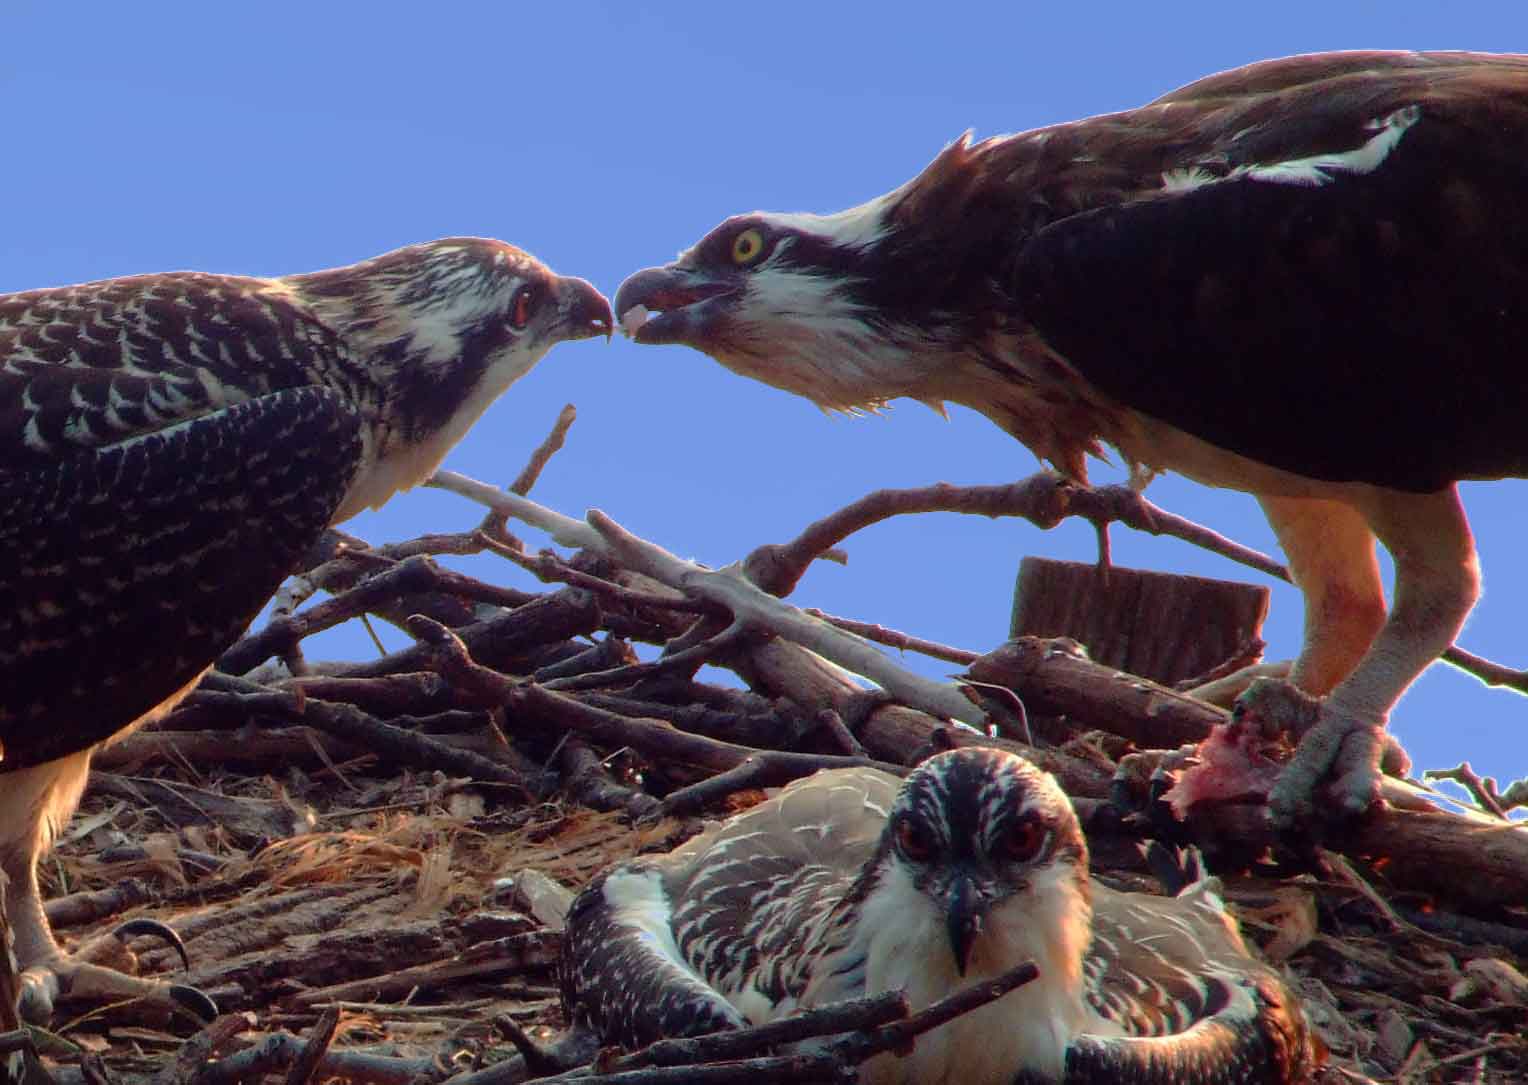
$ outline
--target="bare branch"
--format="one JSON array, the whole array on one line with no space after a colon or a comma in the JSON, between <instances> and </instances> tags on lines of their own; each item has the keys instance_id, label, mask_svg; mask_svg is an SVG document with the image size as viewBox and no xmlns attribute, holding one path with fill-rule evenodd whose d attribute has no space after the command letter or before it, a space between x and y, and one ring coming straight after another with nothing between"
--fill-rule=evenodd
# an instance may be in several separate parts
<instances>
[{"instance_id":1,"label":"bare branch","mask_svg":"<svg viewBox=\"0 0 1528 1085\"><path fill-rule=\"evenodd\" d=\"M533 452L528 462L514 482L508 487L509 491L524 497L531 491L543 470L553 456L563 447L567 433L577 416L576 407L570 403L562 408L549 434Z\"/></svg>"}]
</instances>

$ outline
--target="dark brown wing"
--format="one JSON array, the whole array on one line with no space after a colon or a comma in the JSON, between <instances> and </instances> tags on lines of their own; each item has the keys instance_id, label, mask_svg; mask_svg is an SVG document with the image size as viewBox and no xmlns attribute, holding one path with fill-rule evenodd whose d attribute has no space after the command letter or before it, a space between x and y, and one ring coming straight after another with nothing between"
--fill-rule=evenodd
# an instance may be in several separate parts
<instances>
[{"instance_id":1,"label":"dark brown wing","mask_svg":"<svg viewBox=\"0 0 1528 1085\"><path fill-rule=\"evenodd\" d=\"M1182 120L1200 107L1192 100L1166 109L1185 135L1164 168L1181 170L1180 183L1051 222L1021 248L1012 275L1013 307L1088 380L1118 402L1233 452L1315 479L1366 482L1424 493L1464 478L1528 474L1528 442L1520 421L1528 398L1528 217L1520 194L1528 190L1528 68L1522 58L1472 58L1467 62L1375 76L1352 74L1224 107L1216 98L1196 125ZM1306 181L1259 172L1256 167L1356 149L1379 133L1388 116L1399 133L1369 169L1296 170ZM1156 118L1164 106L1139 111Z\"/></svg>"},{"instance_id":2,"label":"dark brown wing","mask_svg":"<svg viewBox=\"0 0 1528 1085\"><path fill-rule=\"evenodd\" d=\"M109 447L83 450L40 464L0 472L0 772L49 761L107 739L195 678L237 637L328 524L353 477L361 449L358 419L350 405L329 389L306 387L273 392Z\"/></svg>"},{"instance_id":3,"label":"dark brown wing","mask_svg":"<svg viewBox=\"0 0 1528 1085\"><path fill-rule=\"evenodd\" d=\"M343 380L351 364L342 341L278 285L264 280L190 272L127 277L0 296L0 463L5 469L48 465L78 450L102 447L274 391L318 383Z\"/></svg>"}]
</instances>

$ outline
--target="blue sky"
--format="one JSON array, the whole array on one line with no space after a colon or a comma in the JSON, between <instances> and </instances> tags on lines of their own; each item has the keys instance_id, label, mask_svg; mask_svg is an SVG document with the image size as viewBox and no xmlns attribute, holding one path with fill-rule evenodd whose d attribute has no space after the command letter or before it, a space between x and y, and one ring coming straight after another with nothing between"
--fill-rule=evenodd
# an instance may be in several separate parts
<instances>
[{"instance_id":1,"label":"blue sky","mask_svg":"<svg viewBox=\"0 0 1528 1085\"><path fill-rule=\"evenodd\" d=\"M832 211L898 186L965 129L990 136L1133 106L1207 73L1278 55L1339 48L1528 49L1528 9L1520 4L1334 3L1130 5L928 4L255 4L68 5L11 1L5 14L0 96L11 134L0 173L0 292L169 268L275 275L347 263L400 245L455 233L500 236L610 293L631 270L667 260L729 214L755 209ZM827 418L806 402L733 376L694 351L594 341L561 346L504 397L447 460L447 466L493 482L510 480L565 402L577 403L580 420L534 496L571 515L593 506L678 553L718 566L878 487L1009 481L1035 470L1035 458L980 417L957 408L948 422L910 402L877 419ZM849 541L849 566L821 565L792 600L982 651L1004 637L1014 572L1025 553L1092 560L1092 530L1073 523L1044 534L1023 523L929 515L878 526ZM1392 723L1421 767L1471 760L1480 772L1528 776L1528 702L1437 665L1404 699ZM1464 497L1479 539L1488 593L1461 638L1467 648L1509 664L1528 665L1520 617L1528 597L1522 539L1528 526L1528 483L1468 485ZM1153 501L1267 551L1275 544L1252 499L1167 477L1151 486ZM419 490L350 525L373 542L471 526L479 512L447 494ZM1119 564L1257 580L1257 576L1186 546L1114 530ZM1301 622L1298 595L1276 585L1267 632L1275 657L1294 654ZM361 635L341 631L322 643L332 655L370 652ZM522 584L520 573L496 564L473 571Z\"/></svg>"}]
</instances>

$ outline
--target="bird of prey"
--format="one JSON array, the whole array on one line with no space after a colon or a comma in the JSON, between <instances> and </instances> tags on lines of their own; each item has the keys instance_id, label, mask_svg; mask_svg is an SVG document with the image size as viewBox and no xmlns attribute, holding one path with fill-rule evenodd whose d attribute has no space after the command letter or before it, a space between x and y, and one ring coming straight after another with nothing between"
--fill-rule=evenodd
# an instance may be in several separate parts
<instances>
[{"instance_id":1,"label":"bird of prey","mask_svg":"<svg viewBox=\"0 0 1528 1085\"><path fill-rule=\"evenodd\" d=\"M1069 800L1050 776L1008 751L970 746L934 756L904 779L870 768L822 771L663 856L634 858L603 873L574 900L564 938L563 997L571 1022L633 1048L663 1037L692 1036L771 1020L838 1000L902 989L914 1010L1031 960L1039 967L1037 980L919 1037L911 1053L878 1055L861 1069L862 1083L1176 1083L1290 1082L1303 1079L1313 1059L1307 1025L1297 1000L1274 971L1249 955L1210 878L1197 878L1173 898L1117 891L1089 878L1087 844Z\"/></svg>"},{"instance_id":2,"label":"bird of prey","mask_svg":"<svg viewBox=\"0 0 1528 1085\"><path fill-rule=\"evenodd\" d=\"M1304 644L1285 685L1261 698L1270 715L1313 720L1269 798L1278 821L1307 820L1323 784L1337 811L1360 812L1376 797L1388 712L1418 674L1452 642L1479 593L1478 561L1455 483L1528 475L1528 368L1521 359L1528 332L1528 153L1528 55L1350 52L1277 59L1207 77L1135 109L978 142L961 137L907 184L861 206L831 215L755 213L729 219L668 265L634 273L615 296L622 328L640 344L687 343L742 374L808 397L826 409L872 410L897 397L974 407L1073 479L1086 481L1085 458L1113 445L1140 481L1164 469L1257 496L1284 549L1306 607ZM1375 540L1395 559L1395 601L1387 616Z\"/></svg>"},{"instance_id":3,"label":"bird of prey","mask_svg":"<svg viewBox=\"0 0 1528 1085\"><path fill-rule=\"evenodd\" d=\"M530 255L500 240L452 238L406 247L349 266L270 279L184 272L134 276L0 296L0 867L9 880L5 902L22 968L22 1010L45 1021L59 995L169 999L206 1011L206 998L68 958L56 944L44 915L37 879L37 862L78 804L93 749L169 712L234 640L325 529L424 480L495 398L560 341L611 333L609 304L587 281L558 276Z\"/></svg>"}]
</instances>

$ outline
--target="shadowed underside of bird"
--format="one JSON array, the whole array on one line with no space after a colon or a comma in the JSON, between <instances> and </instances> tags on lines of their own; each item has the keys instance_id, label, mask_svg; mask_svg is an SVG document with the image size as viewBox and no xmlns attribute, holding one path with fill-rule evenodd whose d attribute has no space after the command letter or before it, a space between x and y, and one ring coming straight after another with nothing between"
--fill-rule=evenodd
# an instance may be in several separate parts
<instances>
[{"instance_id":1,"label":"shadowed underside of bird","mask_svg":"<svg viewBox=\"0 0 1528 1085\"><path fill-rule=\"evenodd\" d=\"M761 1023L841 999L903 988L915 1010L1032 959L1038 979L919 1038L910 1054L878 1056L862 1069L861 1082L979 1085L990 1082L1287 1082L1301 1080L1312 1060L1303 1013L1276 973L1250 957L1211 880L1196 880L1174 899L1119 892L1089 880L1085 842L1070 804L1051 778L1006 752L968 748L930 758L905 781L869 768L818 773L662 857L645 857L614 867L592 882L571 908L564 942L563 993L571 1021L626 1046Z\"/></svg>"},{"instance_id":2,"label":"shadowed underside of bird","mask_svg":"<svg viewBox=\"0 0 1528 1085\"><path fill-rule=\"evenodd\" d=\"M453 238L402 249L347 267L269 280L188 272L145 275L0 296L0 727L0 864L10 881L6 901L23 973L23 1012L45 1020L59 995L172 998L205 1013L206 1000L67 959L56 946L42 912L36 863L80 800L92 748L169 711L245 627L326 527L423 480L494 398L559 341L610 333L610 307L586 281L557 276L530 256L498 240Z\"/></svg>"},{"instance_id":3,"label":"shadowed underside of bird","mask_svg":"<svg viewBox=\"0 0 1528 1085\"><path fill-rule=\"evenodd\" d=\"M1377 760L1390 707L1457 633L1479 590L1473 543L1454 486L1458 480L1528 475L1528 369L1521 356L1528 329L1528 56L1358 52L1285 58L1209 77L1137 109L948 148L916 178L882 198L834 215L755 213L728 220L671 264L630 276L615 298L623 329L640 343L688 343L737 371L840 410L872 409L896 397L959 402L982 412L1068 475L1085 481L1085 458L1112 444L1141 473L1169 470L1259 496L1307 602L1305 644L1290 677L1301 690L1328 698L1271 798L1281 818L1306 814L1325 773L1342 808L1360 810L1377 794ZM1377 539L1396 559L1395 606L1387 617L1375 552ZM1291 715L1287 691L1256 702L1277 717Z\"/></svg>"}]
</instances>

